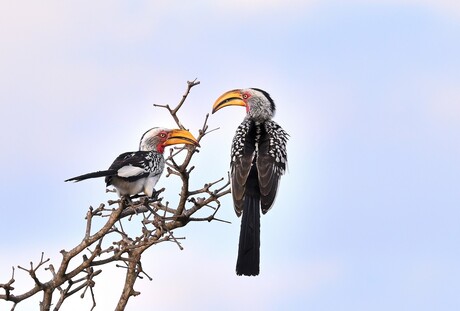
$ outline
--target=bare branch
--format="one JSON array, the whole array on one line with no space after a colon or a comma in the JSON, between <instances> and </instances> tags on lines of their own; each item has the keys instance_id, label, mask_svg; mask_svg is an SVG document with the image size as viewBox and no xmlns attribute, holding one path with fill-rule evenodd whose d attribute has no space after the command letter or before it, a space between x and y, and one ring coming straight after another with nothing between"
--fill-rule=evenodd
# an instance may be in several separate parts
<instances>
[{"instance_id":1,"label":"bare branch","mask_svg":"<svg viewBox=\"0 0 460 311\"><path fill-rule=\"evenodd\" d=\"M177 113L184 103L188 95L193 87L201 83L200 82L199 80L198 82L196 78L195 80L187 82L187 87L186 91L178 105L174 108L173 109L168 105L162 105L154 104L155 107L164 108L168 110L173 118L180 129L185 129L185 128L182 124L177 115Z\"/></svg>"},{"instance_id":2,"label":"bare branch","mask_svg":"<svg viewBox=\"0 0 460 311\"><path fill-rule=\"evenodd\" d=\"M104 265L111 263L126 270L123 289L118 300L116 310L124 310L130 298L141 294L134 289L135 280L145 278L153 280L143 269L141 259L143 252L152 246L164 242L175 243L182 251L185 237L177 237L173 234L177 229L185 226L190 222L218 221L225 223L230 223L216 217L221 205L219 199L230 193L230 179L225 182L223 177L204 184L201 189L189 190L192 174L199 171L200 167L190 166L193 156L199 153L199 149L193 145L176 148L171 148L166 160L167 176L177 176L180 193L179 202L174 206L161 198L155 199L139 196L108 201L107 205L101 204L96 209L90 206L85 215L86 226L81 242L68 251L61 250L62 257L60 263L54 265L50 263L45 269L52 273L49 280L38 280L37 273L50 259L45 259L43 252L37 265L30 262L30 268L18 267L18 269L26 272L34 282L33 287L23 293L15 295L15 270L13 266L11 279L0 286L4 293L0 293L0 299L13 302L12 310L22 301L40 292L44 295L40 305L40 310L49 310L53 304L55 311L59 310L68 297L80 293L81 298L90 293L92 304L91 311L96 307L95 278L101 274ZM187 88L177 106L172 108L168 105L153 105L167 110L176 123L181 129L185 129L177 113L183 106L192 88L201 83L195 79L187 82ZM207 114L198 132L197 141L201 142L204 137L218 128L209 130L208 124L209 114ZM210 214L204 217L192 217L202 209ZM163 188L156 192L156 197L166 189ZM136 226L128 226L126 222L133 222ZM103 220L98 226L94 219ZM60 295L52 295L56 290Z\"/></svg>"},{"instance_id":3,"label":"bare branch","mask_svg":"<svg viewBox=\"0 0 460 311\"><path fill-rule=\"evenodd\" d=\"M4 284L0 284L0 288L3 288L5 291L5 300L9 300L10 292L14 290L14 287L10 286L15 282L14 276L15 270L13 266L12 269L12 274L11 278L8 282Z\"/></svg>"}]
</instances>

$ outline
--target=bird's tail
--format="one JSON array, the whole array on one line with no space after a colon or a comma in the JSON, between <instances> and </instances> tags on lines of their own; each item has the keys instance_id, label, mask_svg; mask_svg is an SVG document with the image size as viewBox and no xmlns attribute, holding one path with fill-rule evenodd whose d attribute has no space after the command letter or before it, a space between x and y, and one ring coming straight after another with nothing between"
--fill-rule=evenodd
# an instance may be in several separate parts
<instances>
[{"instance_id":1,"label":"bird's tail","mask_svg":"<svg viewBox=\"0 0 460 311\"><path fill-rule=\"evenodd\" d=\"M255 276L259 274L260 248L260 209L259 205L260 200L260 196L258 195L246 195L245 198L243 213L241 223L238 254L236 269L237 275Z\"/></svg>"},{"instance_id":2,"label":"bird's tail","mask_svg":"<svg viewBox=\"0 0 460 311\"><path fill-rule=\"evenodd\" d=\"M78 176L65 180L65 182L72 181L78 182L83 180L92 178L103 177L112 175L117 172L113 170L107 170L103 171L99 171L85 174Z\"/></svg>"}]
</instances>

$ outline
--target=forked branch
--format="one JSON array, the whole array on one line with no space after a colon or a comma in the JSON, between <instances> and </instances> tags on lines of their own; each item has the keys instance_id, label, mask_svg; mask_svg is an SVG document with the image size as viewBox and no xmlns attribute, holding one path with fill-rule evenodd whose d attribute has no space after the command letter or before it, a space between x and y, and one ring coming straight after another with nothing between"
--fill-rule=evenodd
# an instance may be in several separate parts
<instances>
[{"instance_id":1,"label":"forked branch","mask_svg":"<svg viewBox=\"0 0 460 311\"><path fill-rule=\"evenodd\" d=\"M51 263L44 269L51 272L47 280L37 278L37 271L50 261L42 254L39 262L35 266L31 261L30 268L17 267L21 270L27 272L34 282L32 288L20 294L15 294L15 271L14 267L9 281L0 285L0 300L11 301L13 311L17 304L40 292L43 294L39 310L50 310L53 305L55 310L59 310L67 298L79 292L82 299L89 291L92 301L91 311L96 307L96 299L95 290L96 282L104 266L116 262L118 267L125 269L124 285L115 310L124 310L130 298L141 294L134 289L135 281L146 276L149 280L153 279L143 270L141 259L143 253L153 245L163 242L173 242L182 250L181 238L174 235L172 230L185 226L190 222L213 221L228 222L215 217L221 205L219 199L230 193L229 180L224 183L224 177L204 184L201 189L189 190L189 183L194 172L200 169L190 165L192 159L199 151L199 147L187 146L180 148L172 148L167 160L167 176L177 176L180 180L177 185L181 188L179 203L173 207L167 202L163 202L163 198L155 199L143 197L136 200L120 199L101 204L96 208L90 207L85 215L86 223L84 234L80 243L68 251L61 250L62 260L56 267ZM192 88L201 83L195 79L187 82L187 88L179 103L173 109L168 105L155 105L155 107L166 109L181 129L185 129L178 116ZM203 124L197 130L197 139L201 146L204 136L218 129L209 130L207 124L209 115L205 115ZM209 211L209 215L201 218L192 217L195 213L204 208ZM95 218L105 220L104 224L97 229L94 221ZM135 222L137 226L127 226L126 222Z\"/></svg>"}]
</instances>

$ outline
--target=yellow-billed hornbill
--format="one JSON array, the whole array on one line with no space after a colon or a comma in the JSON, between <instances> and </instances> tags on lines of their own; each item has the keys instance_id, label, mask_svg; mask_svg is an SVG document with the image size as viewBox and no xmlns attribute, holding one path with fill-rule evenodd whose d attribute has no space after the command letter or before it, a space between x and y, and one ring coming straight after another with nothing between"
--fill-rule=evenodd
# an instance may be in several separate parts
<instances>
[{"instance_id":1,"label":"yellow-billed hornbill","mask_svg":"<svg viewBox=\"0 0 460 311\"><path fill-rule=\"evenodd\" d=\"M246 107L246 116L244 120L239 126L233 139L231 150L231 186L235 211L238 216L242 215L236 271L237 275L259 275L260 249L260 207L264 215L272 206L275 199L280 178L285 172L287 161L287 155L286 146L289 135L272 119L275 113L275 103L267 92L256 88L230 90L219 97L213 105L213 113L224 107L233 105Z\"/></svg>"},{"instance_id":2,"label":"yellow-billed hornbill","mask_svg":"<svg viewBox=\"0 0 460 311\"><path fill-rule=\"evenodd\" d=\"M150 198L155 194L154 188L160 177L164 169L165 161L163 153L166 146L177 144L191 144L199 147L198 142L191 133L185 130L161 128L156 127L149 130L142 135L139 146L139 151L122 153L118 156L111 165L108 170L94 172L75 177L65 180L78 182L86 179L100 177L105 177L106 187L113 185L116 189L119 196L129 196L136 195L142 192Z\"/></svg>"}]
</instances>

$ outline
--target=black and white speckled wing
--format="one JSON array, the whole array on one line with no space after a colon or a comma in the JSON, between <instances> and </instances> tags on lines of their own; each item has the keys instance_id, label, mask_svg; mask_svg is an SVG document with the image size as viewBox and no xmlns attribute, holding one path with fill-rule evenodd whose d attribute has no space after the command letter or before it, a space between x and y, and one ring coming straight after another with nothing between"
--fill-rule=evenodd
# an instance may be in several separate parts
<instances>
[{"instance_id":1,"label":"black and white speckled wing","mask_svg":"<svg viewBox=\"0 0 460 311\"><path fill-rule=\"evenodd\" d=\"M243 210L245 192L247 179L250 172L254 157L255 157L255 131L254 122L248 119L247 119L241 123L237 129L232 143L231 154L231 181L232 193L234 204L234 208L237 215L240 216Z\"/></svg>"},{"instance_id":2,"label":"black and white speckled wing","mask_svg":"<svg viewBox=\"0 0 460 311\"><path fill-rule=\"evenodd\" d=\"M264 214L271 208L275 200L280 179L281 176L285 173L287 162L287 151L286 146L289 135L274 121L266 121L261 129L261 130L258 142L258 149L257 166L259 186L261 198L261 209Z\"/></svg>"},{"instance_id":3,"label":"black and white speckled wing","mask_svg":"<svg viewBox=\"0 0 460 311\"><path fill-rule=\"evenodd\" d=\"M109 169L110 170L116 171L116 176L124 179L130 182L135 181L139 179L161 174L164 168L164 159L162 155L156 152L148 151L138 151L134 152L129 152L119 155L112 164ZM110 182L108 176L105 182Z\"/></svg>"}]
</instances>

